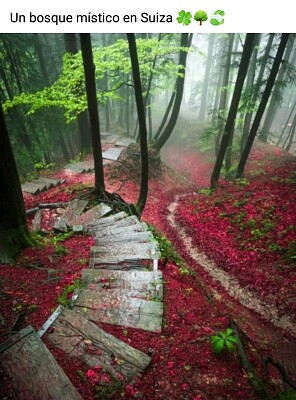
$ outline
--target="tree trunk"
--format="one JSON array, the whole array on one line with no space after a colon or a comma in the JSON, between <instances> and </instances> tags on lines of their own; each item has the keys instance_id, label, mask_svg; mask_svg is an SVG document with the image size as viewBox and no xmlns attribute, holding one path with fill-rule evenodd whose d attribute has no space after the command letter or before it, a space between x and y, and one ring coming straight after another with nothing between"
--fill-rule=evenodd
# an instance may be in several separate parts
<instances>
[{"instance_id":1,"label":"tree trunk","mask_svg":"<svg viewBox=\"0 0 296 400\"><path fill-rule=\"evenodd\" d=\"M83 111L82 113L78 114L77 118L78 134L79 132L80 150L81 154L83 155L90 151L91 143L91 136L89 123L87 113L87 111ZM72 33L65 33L64 35L65 47L67 52L74 55L74 54L78 53L78 47L76 38L76 34ZM77 96L82 95L79 88L77 88Z\"/></svg>"},{"instance_id":2,"label":"tree trunk","mask_svg":"<svg viewBox=\"0 0 296 400\"><path fill-rule=\"evenodd\" d=\"M169 120L167 124L159 138L154 142L153 147L158 153L169 138L176 124L178 117L181 105L183 95L185 76L185 71L187 55L187 51L180 50L179 59L179 64L182 68L179 69L179 73L183 74L183 76L178 76L176 83L176 93L171 115ZM188 33L182 33L181 36L181 41L180 48L190 48L192 38L192 34L188 35Z\"/></svg>"},{"instance_id":3,"label":"tree trunk","mask_svg":"<svg viewBox=\"0 0 296 400\"><path fill-rule=\"evenodd\" d=\"M287 136L287 140L288 142L286 147L285 148L286 151L290 151L291 146L294 138L296 125L296 115L295 113L294 119L292 125L290 129L289 135Z\"/></svg>"},{"instance_id":4,"label":"tree trunk","mask_svg":"<svg viewBox=\"0 0 296 400\"><path fill-rule=\"evenodd\" d=\"M0 164L0 179L1 185L0 208L0 263L13 263L20 250L29 245L29 232L27 226L25 209L20 182L14 157L12 150L8 133L5 122L1 102L0 104L0 147L1 151Z\"/></svg>"},{"instance_id":5,"label":"tree trunk","mask_svg":"<svg viewBox=\"0 0 296 400\"><path fill-rule=\"evenodd\" d=\"M285 131L289 123L291 117L293 113L296 108L296 99L292 107L291 108L290 112L287 118L281 133L280 137L279 137L277 142L277 146L279 146L283 136L284 136Z\"/></svg>"},{"instance_id":6,"label":"tree trunk","mask_svg":"<svg viewBox=\"0 0 296 400\"><path fill-rule=\"evenodd\" d=\"M141 158L141 185L140 192L138 200L136 207L140 217L145 207L148 193L148 186L149 166L148 155L147 132L145 114L145 110L143 100L141 81L135 36L134 34L127 34L128 41L129 45L130 56L132 65L132 70L135 92L135 96L138 115L139 125L140 138Z\"/></svg>"},{"instance_id":7,"label":"tree trunk","mask_svg":"<svg viewBox=\"0 0 296 400\"><path fill-rule=\"evenodd\" d=\"M215 39L215 35L209 35L208 49L206 66L205 73L202 90L201 99L200 112L199 110L198 121L202 123L205 119L207 102L207 96L209 84L209 80L211 69L213 52Z\"/></svg>"},{"instance_id":8,"label":"tree trunk","mask_svg":"<svg viewBox=\"0 0 296 400\"><path fill-rule=\"evenodd\" d=\"M226 151L229 140L235 125L235 120L243 87L244 81L246 76L252 53L254 40L255 40L255 34L247 34L246 37L243 50L234 91L230 107L226 123L223 136L221 142L219 151L214 168L212 173L211 180L211 188L215 189L217 185Z\"/></svg>"},{"instance_id":9,"label":"tree trunk","mask_svg":"<svg viewBox=\"0 0 296 400\"><path fill-rule=\"evenodd\" d=\"M272 123L273 122L278 102L277 98L279 97L279 93L281 92L281 88L277 89L279 90L274 90L273 94L272 94L269 107L265 117L264 123L259 137L260 141L266 143L269 135ZM284 59L287 62L289 62L290 56L293 49L294 39L291 38L290 42L289 42L285 52ZM286 72L285 68L282 64L278 75L277 82L280 84L284 81Z\"/></svg>"},{"instance_id":10,"label":"tree trunk","mask_svg":"<svg viewBox=\"0 0 296 400\"><path fill-rule=\"evenodd\" d=\"M265 89L263 94L256 114L243 152L238 166L237 175L239 177L243 175L244 169L246 163L252 146L260 124L263 115L269 98L277 76L282 60L285 49L289 38L289 34L282 34L281 39L273 65L269 76L266 85Z\"/></svg>"},{"instance_id":11,"label":"tree trunk","mask_svg":"<svg viewBox=\"0 0 296 400\"><path fill-rule=\"evenodd\" d=\"M95 66L93 60L93 58L90 34L80 34L81 45L85 77L88 107L89 113L92 143L95 172L95 187L96 191L99 195L103 195L105 193L104 172L103 166L102 151L100 132L99 118L97 101L95 75Z\"/></svg>"}]
</instances>

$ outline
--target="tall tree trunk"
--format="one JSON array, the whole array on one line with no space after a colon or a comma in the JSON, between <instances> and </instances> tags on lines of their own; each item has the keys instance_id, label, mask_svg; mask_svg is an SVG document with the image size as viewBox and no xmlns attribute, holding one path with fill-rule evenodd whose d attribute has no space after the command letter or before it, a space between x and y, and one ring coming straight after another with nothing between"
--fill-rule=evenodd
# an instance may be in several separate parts
<instances>
[{"instance_id":1,"label":"tall tree trunk","mask_svg":"<svg viewBox=\"0 0 296 400\"><path fill-rule=\"evenodd\" d=\"M278 88L280 89L274 91L271 97L270 104L267 111L262 129L259 138L262 142L267 142L268 136L270 132L271 126L274 119L275 114L278 103L277 99L282 88ZM288 63L293 49L294 40L291 36L291 38L286 48L284 59ZM286 72L285 67L282 65L278 74L277 82L279 82L279 84L284 81Z\"/></svg>"},{"instance_id":2,"label":"tall tree trunk","mask_svg":"<svg viewBox=\"0 0 296 400\"><path fill-rule=\"evenodd\" d=\"M1 151L0 164L0 179L1 185L0 208L0 263L12 263L22 248L29 245L29 233L26 220L25 208L18 173L7 130L2 109L2 105L0 102L0 147Z\"/></svg>"},{"instance_id":3,"label":"tall tree trunk","mask_svg":"<svg viewBox=\"0 0 296 400\"><path fill-rule=\"evenodd\" d=\"M291 146L294 138L296 125L296 114L295 114L290 130L284 145L288 142L285 148L286 151L290 151Z\"/></svg>"},{"instance_id":4,"label":"tall tree trunk","mask_svg":"<svg viewBox=\"0 0 296 400\"><path fill-rule=\"evenodd\" d=\"M199 122L203 122L205 120L207 101L207 96L209 83L210 71L211 73L212 60L214 45L215 39L215 35L209 35L208 49L207 56L207 60L206 64L205 75L203 80L203 84L201 98L201 103L199 112L198 119Z\"/></svg>"},{"instance_id":5,"label":"tall tree trunk","mask_svg":"<svg viewBox=\"0 0 296 400\"><path fill-rule=\"evenodd\" d=\"M269 76L267 81L266 86L259 105L244 149L238 166L237 173L238 178L243 175L244 169L246 163L256 135L263 115L269 98L277 76L282 60L285 49L289 38L289 34L282 34L281 39L273 65Z\"/></svg>"},{"instance_id":6,"label":"tall tree trunk","mask_svg":"<svg viewBox=\"0 0 296 400\"><path fill-rule=\"evenodd\" d=\"M218 132L215 145L215 150L216 156L217 158L219 150L220 146L220 143L223 132L227 102L227 96L229 89L228 84L229 86L229 79L231 67L231 62L232 52L234 40L234 34L228 34L228 47L226 55L224 72L222 84L222 90L220 95L218 111Z\"/></svg>"},{"instance_id":7,"label":"tall tree trunk","mask_svg":"<svg viewBox=\"0 0 296 400\"><path fill-rule=\"evenodd\" d=\"M211 188L215 189L217 185L226 151L229 140L235 125L235 120L243 87L244 81L246 76L252 53L255 38L255 34L247 34L246 37L242 54L239 68L236 82L232 99L230 106L228 115L225 127L223 136L221 142L219 151L212 174L211 179Z\"/></svg>"},{"instance_id":8,"label":"tall tree trunk","mask_svg":"<svg viewBox=\"0 0 296 400\"><path fill-rule=\"evenodd\" d=\"M50 86L50 82L48 73L47 66L45 59L43 48L43 46L40 35L39 33L35 34L34 35L34 45L36 53L38 57L40 68L43 78L45 85L49 87Z\"/></svg>"},{"instance_id":9,"label":"tall tree trunk","mask_svg":"<svg viewBox=\"0 0 296 400\"><path fill-rule=\"evenodd\" d=\"M143 100L140 72L137 52L135 36L134 34L127 34L128 41L129 45L130 56L132 65L132 72L134 84L135 92L135 96L138 115L140 136L141 160L141 185L140 192L136 208L140 217L144 209L146 203L148 192L149 163L147 136L147 132L145 114L145 110Z\"/></svg>"},{"instance_id":10,"label":"tall tree trunk","mask_svg":"<svg viewBox=\"0 0 296 400\"><path fill-rule=\"evenodd\" d=\"M90 34L80 34L81 45L85 77L88 107L89 113L92 143L95 172L95 189L98 195L104 195L105 191L104 174L100 133L100 129L98 109L96 92L95 71L95 67L93 59L91 40Z\"/></svg>"},{"instance_id":11,"label":"tall tree trunk","mask_svg":"<svg viewBox=\"0 0 296 400\"><path fill-rule=\"evenodd\" d=\"M179 72L184 76L178 76L176 83L176 93L171 115L169 120L166 126L161 134L158 139L154 142L153 147L158 153L169 138L176 124L178 117L180 109L183 96L184 85L185 77L185 71L187 55L187 51L181 49L179 56L179 64L182 68L179 69ZM192 34L188 35L188 33L182 33L181 36L181 41L180 48L189 48L191 44Z\"/></svg>"},{"instance_id":12,"label":"tall tree trunk","mask_svg":"<svg viewBox=\"0 0 296 400\"><path fill-rule=\"evenodd\" d=\"M279 137L277 142L277 146L279 146L282 139L284 135L286 129L290 121L290 119L293 113L296 108L296 99L292 107L291 108L290 112L287 118L281 133L280 137Z\"/></svg>"},{"instance_id":13,"label":"tall tree trunk","mask_svg":"<svg viewBox=\"0 0 296 400\"><path fill-rule=\"evenodd\" d=\"M90 151L91 143L91 136L89 122L87 114L87 110L78 114L77 118L78 134L79 132L80 150L81 154L83 155ZM77 43L76 34L72 33L65 33L64 35L65 47L67 52L73 55L78 53L78 47ZM77 97L82 95L80 88L77 88Z\"/></svg>"}]
</instances>

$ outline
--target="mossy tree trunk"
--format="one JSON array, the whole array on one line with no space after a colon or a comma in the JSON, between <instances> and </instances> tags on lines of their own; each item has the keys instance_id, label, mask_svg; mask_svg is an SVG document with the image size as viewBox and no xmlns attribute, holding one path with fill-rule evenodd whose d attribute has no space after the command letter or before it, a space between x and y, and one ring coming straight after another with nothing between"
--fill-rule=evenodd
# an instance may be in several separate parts
<instances>
[{"instance_id":1,"label":"mossy tree trunk","mask_svg":"<svg viewBox=\"0 0 296 400\"><path fill-rule=\"evenodd\" d=\"M21 188L19 177L6 126L1 103L0 104L0 182L1 186L0 207L0 263L13 263L20 250L30 244L29 237L29 232L27 226L25 208Z\"/></svg>"}]
</instances>

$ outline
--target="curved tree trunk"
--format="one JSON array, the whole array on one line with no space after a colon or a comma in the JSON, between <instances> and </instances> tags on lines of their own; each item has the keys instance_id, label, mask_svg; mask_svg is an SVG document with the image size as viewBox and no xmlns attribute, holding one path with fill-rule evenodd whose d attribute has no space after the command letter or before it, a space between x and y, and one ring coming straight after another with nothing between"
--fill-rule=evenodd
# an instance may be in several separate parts
<instances>
[{"instance_id":1,"label":"curved tree trunk","mask_svg":"<svg viewBox=\"0 0 296 400\"><path fill-rule=\"evenodd\" d=\"M148 154L147 131L145 115L140 74L138 58L136 45L135 34L127 34L128 41L129 45L130 56L132 65L132 72L134 84L135 92L135 96L138 115L140 137L141 159L141 185L140 192L138 200L136 207L140 216L144 209L146 203L148 192L148 183L149 169Z\"/></svg>"},{"instance_id":2,"label":"curved tree trunk","mask_svg":"<svg viewBox=\"0 0 296 400\"><path fill-rule=\"evenodd\" d=\"M176 83L176 92L175 99L170 118L165 128L162 133L152 146L158 153L169 138L176 124L178 117L180 109L183 96L184 85L185 77L185 73L186 61L188 52L181 49L179 57L179 64L181 67L178 72L184 75L182 76L178 76ZM183 33L181 36L181 41L180 48L189 48L191 44L192 34L188 35L188 33Z\"/></svg>"}]
</instances>

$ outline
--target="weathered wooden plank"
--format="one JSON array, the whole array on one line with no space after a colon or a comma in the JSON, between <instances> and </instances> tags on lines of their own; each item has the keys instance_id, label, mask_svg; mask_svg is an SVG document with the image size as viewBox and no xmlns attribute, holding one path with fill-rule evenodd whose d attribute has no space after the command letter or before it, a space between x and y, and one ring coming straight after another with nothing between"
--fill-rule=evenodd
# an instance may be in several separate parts
<instances>
[{"instance_id":1,"label":"weathered wooden plank","mask_svg":"<svg viewBox=\"0 0 296 400\"><path fill-rule=\"evenodd\" d=\"M114 379L118 380L124 378L125 381L129 380L136 375L143 372L151 362L151 358L143 352L133 348L112 335L107 333L77 313L66 309L53 325L54 329L48 336L49 340L57 347L61 349L71 356L79 358L90 367L102 367L102 372L110 374Z\"/></svg>"},{"instance_id":2,"label":"weathered wooden plank","mask_svg":"<svg viewBox=\"0 0 296 400\"><path fill-rule=\"evenodd\" d=\"M67 225L71 226L76 225L82 225L91 223L91 222L96 220L109 213L112 211L112 208L103 203L101 203L87 211L81 215L71 220L68 220Z\"/></svg>"},{"instance_id":3,"label":"weathered wooden plank","mask_svg":"<svg viewBox=\"0 0 296 400\"><path fill-rule=\"evenodd\" d=\"M65 182L64 178L63 180L52 178L41 176L39 176L37 180L38 182L43 183L47 185L47 188L49 188L57 186L60 184Z\"/></svg>"},{"instance_id":4,"label":"weathered wooden plank","mask_svg":"<svg viewBox=\"0 0 296 400\"><path fill-rule=\"evenodd\" d=\"M153 240L153 235L149 232L130 232L132 233L126 232L128 233L124 233L112 235L106 235L103 237L98 238L95 243L97 245L101 245L111 243L109 244L120 242L122 243L135 242L139 243L150 242Z\"/></svg>"},{"instance_id":5,"label":"weathered wooden plank","mask_svg":"<svg viewBox=\"0 0 296 400\"><path fill-rule=\"evenodd\" d=\"M139 221L137 217L133 215L131 216L119 218L117 220L111 221L105 221L105 217L99 220L94 224L87 227L87 230L95 236L95 232L99 231L103 232L104 230L109 231L107 230L128 227L134 225L138 225Z\"/></svg>"},{"instance_id":6,"label":"weathered wooden plank","mask_svg":"<svg viewBox=\"0 0 296 400\"><path fill-rule=\"evenodd\" d=\"M114 289L111 291L106 290L98 292L89 290L82 290L75 304L73 311L92 321L108 323L114 325L119 325L127 327L131 327L151 331L158 332L161 330L163 310L163 302L149 301L128 296L122 289Z\"/></svg>"},{"instance_id":7,"label":"weathered wooden plank","mask_svg":"<svg viewBox=\"0 0 296 400\"><path fill-rule=\"evenodd\" d=\"M157 242L140 243L136 243L132 242L126 243L115 242L97 246L92 246L90 252L90 256L94 258L98 258L102 256L108 255L120 257L124 255L125 256L132 256L132 259L136 259L134 257L141 259L141 258L148 259L159 258L159 253L157 247Z\"/></svg>"},{"instance_id":8,"label":"weathered wooden plank","mask_svg":"<svg viewBox=\"0 0 296 400\"><path fill-rule=\"evenodd\" d=\"M131 144L134 143L136 143L136 140L131 138L122 138L118 140L117 140L115 144L116 146L127 147Z\"/></svg>"},{"instance_id":9,"label":"weathered wooden plank","mask_svg":"<svg viewBox=\"0 0 296 400\"><path fill-rule=\"evenodd\" d=\"M58 230L63 231L67 230L67 225L69 220L70 221L82 213L86 206L88 202L85 200L73 199L69 204L66 209L64 214L58 219L54 225L54 229Z\"/></svg>"},{"instance_id":10,"label":"weathered wooden plank","mask_svg":"<svg viewBox=\"0 0 296 400\"><path fill-rule=\"evenodd\" d=\"M97 228L95 232L94 233L95 237L99 239L100 238L110 236L114 236L123 234L127 234L139 232L144 232L148 230L147 224L143 223L137 223L139 224L135 224L123 227L109 227L107 226L103 228ZM108 239L112 240L111 238Z\"/></svg>"},{"instance_id":11,"label":"weathered wooden plank","mask_svg":"<svg viewBox=\"0 0 296 400\"><path fill-rule=\"evenodd\" d=\"M156 299L161 301L163 297L163 292L162 273L159 271L145 271L137 270L121 271L115 270L117 271L90 269L84 269L82 272L82 281L88 286L90 290L97 290L106 289L110 290L117 289L126 289L131 297L137 297L147 299Z\"/></svg>"},{"instance_id":12,"label":"weathered wooden plank","mask_svg":"<svg viewBox=\"0 0 296 400\"><path fill-rule=\"evenodd\" d=\"M101 218L102 219L97 220L93 223L91 223L85 226L85 230L90 233L92 234L98 229L106 229L107 227L111 227L115 225L118 220L124 219L128 216L125 212L121 212L110 216Z\"/></svg>"},{"instance_id":13,"label":"weathered wooden plank","mask_svg":"<svg viewBox=\"0 0 296 400\"><path fill-rule=\"evenodd\" d=\"M103 152L102 151L102 156L105 160L106 159L114 161L117 161L123 150L123 148L117 147L111 147L113 148L109 148Z\"/></svg>"},{"instance_id":14,"label":"weathered wooden plank","mask_svg":"<svg viewBox=\"0 0 296 400\"><path fill-rule=\"evenodd\" d=\"M37 334L30 326L10 339L6 346L2 345L3 350L0 355L0 359L1 365L6 374L10 377L12 389L14 393L14 398L20 400L83 400L79 394Z\"/></svg>"},{"instance_id":15,"label":"weathered wooden plank","mask_svg":"<svg viewBox=\"0 0 296 400\"><path fill-rule=\"evenodd\" d=\"M80 161L76 163L67 164L64 168L75 172L80 173L92 172L94 169L94 164L93 160L88 160L86 161Z\"/></svg>"},{"instance_id":16,"label":"weathered wooden plank","mask_svg":"<svg viewBox=\"0 0 296 400\"><path fill-rule=\"evenodd\" d=\"M41 230L42 214L42 210L38 209L38 211L36 213L32 222L32 229L33 231L37 231Z\"/></svg>"},{"instance_id":17,"label":"weathered wooden plank","mask_svg":"<svg viewBox=\"0 0 296 400\"><path fill-rule=\"evenodd\" d=\"M108 256L97 258L89 258L89 268L115 270L128 270L133 269L146 270L144 269L151 270L153 267L153 260L149 259L126 258L122 257L120 260L118 257Z\"/></svg>"}]
</instances>

